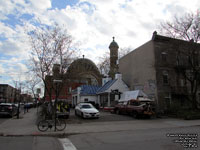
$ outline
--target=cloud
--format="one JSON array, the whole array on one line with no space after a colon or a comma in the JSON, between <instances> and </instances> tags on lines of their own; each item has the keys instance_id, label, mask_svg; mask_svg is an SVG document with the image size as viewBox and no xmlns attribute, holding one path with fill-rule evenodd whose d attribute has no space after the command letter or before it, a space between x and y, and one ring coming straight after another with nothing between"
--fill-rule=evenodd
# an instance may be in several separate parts
<instances>
[{"instance_id":1,"label":"cloud","mask_svg":"<svg viewBox=\"0 0 200 150\"><path fill-rule=\"evenodd\" d=\"M2 76L2 79L4 76L4 78L6 77L10 79L11 80L18 80L22 81L26 79L26 74L28 70L27 67L21 60L14 57L9 58L11 59L1 59L0 62L0 72Z\"/></svg>"},{"instance_id":2,"label":"cloud","mask_svg":"<svg viewBox=\"0 0 200 150\"><path fill-rule=\"evenodd\" d=\"M174 15L182 15L186 12L193 12L199 8L200 6L199 0L193 0L192 3L188 0L174 0L166 1L154 0L155 1L144 0L81 0L76 4L72 6L68 5L62 9L57 8L53 9L51 4L51 0L5 0L0 2L0 39L4 39L0 41L0 52L5 56L9 56L8 61L10 61L9 66L9 71L16 72L18 71L11 66L17 65L17 69L26 70L21 61L24 57L27 60L30 48L28 43L28 39L25 33L24 29L29 30L33 29L35 26L39 25L38 18L42 24L50 25L55 22L65 26L70 34L74 37L74 41L80 43L81 55L85 54L85 57L89 58L98 63L98 57L109 51L108 47L114 35L119 47L131 47L135 48L143 44L151 39L153 33L161 21L167 20L171 20ZM20 18L19 24L14 26L3 23L4 20L8 20L11 13L18 19ZM24 13L33 16L29 19L21 17ZM5 72L6 66L5 68L6 62L2 65Z\"/></svg>"},{"instance_id":3,"label":"cloud","mask_svg":"<svg viewBox=\"0 0 200 150\"><path fill-rule=\"evenodd\" d=\"M1 29L0 37L1 37L5 40L1 40L0 43L0 53L4 55L14 56L16 57L20 57L24 59L25 58L28 56L28 50L29 48L27 35L25 33L25 29L24 27L20 25L16 25L14 30L13 28L2 23L0 23L0 31Z\"/></svg>"},{"instance_id":4,"label":"cloud","mask_svg":"<svg viewBox=\"0 0 200 150\"><path fill-rule=\"evenodd\" d=\"M45 10L51 8L51 0L30 0L31 6L35 8L33 9L40 10Z\"/></svg>"},{"instance_id":5,"label":"cloud","mask_svg":"<svg viewBox=\"0 0 200 150\"><path fill-rule=\"evenodd\" d=\"M1 43L0 47L0 51L2 54L9 55L16 55L19 51L20 53L20 48L18 44L19 43L16 43L12 40L6 40L8 41L3 41L5 42Z\"/></svg>"},{"instance_id":6,"label":"cloud","mask_svg":"<svg viewBox=\"0 0 200 150\"><path fill-rule=\"evenodd\" d=\"M5 71L2 64L0 64L0 74L4 74Z\"/></svg>"}]
</instances>

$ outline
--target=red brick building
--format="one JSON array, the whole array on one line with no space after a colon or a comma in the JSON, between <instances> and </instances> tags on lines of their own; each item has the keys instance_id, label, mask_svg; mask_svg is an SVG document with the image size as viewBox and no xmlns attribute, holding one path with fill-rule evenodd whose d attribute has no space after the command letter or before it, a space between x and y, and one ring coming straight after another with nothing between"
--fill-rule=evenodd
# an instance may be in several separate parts
<instances>
[{"instance_id":1,"label":"red brick building","mask_svg":"<svg viewBox=\"0 0 200 150\"><path fill-rule=\"evenodd\" d=\"M47 89L45 92L45 100L55 99L56 97L56 85L59 92L58 91L59 94L58 99L62 99L67 101L70 102L72 101L72 97L71 92L79 86L84 84L85 85L101 85L101 79L102 77L98 69L94 63L90 60L85 58L81 58L76 60L68 67L67 71L63 76L60 72L60 66L59 64L55 64L53 67L53 75L51 76L46 76L47 88ZM62 80L62 82L56 84L55 82L52 82L56 80L55 79L58 81ZM48 91L52 91L50 92L48 94Z\"/></svg>"}]
</instances>

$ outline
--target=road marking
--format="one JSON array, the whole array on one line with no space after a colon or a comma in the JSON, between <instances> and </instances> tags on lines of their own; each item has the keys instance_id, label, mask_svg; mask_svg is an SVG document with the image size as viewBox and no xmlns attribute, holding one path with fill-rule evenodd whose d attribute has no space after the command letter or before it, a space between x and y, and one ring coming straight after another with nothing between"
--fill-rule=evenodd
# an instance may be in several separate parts
<instances>
[{"instance_id":1,"label":"road marking","mask_svg":"<svg viewBox=\"0 0 200 150\"><path fill-rule=\"evenodd\" d=\"M77 150L75 146L72 144L70 140L66 138L63 138L58 140L62 143L64 150Z\"/></svg>"}]
</instances>

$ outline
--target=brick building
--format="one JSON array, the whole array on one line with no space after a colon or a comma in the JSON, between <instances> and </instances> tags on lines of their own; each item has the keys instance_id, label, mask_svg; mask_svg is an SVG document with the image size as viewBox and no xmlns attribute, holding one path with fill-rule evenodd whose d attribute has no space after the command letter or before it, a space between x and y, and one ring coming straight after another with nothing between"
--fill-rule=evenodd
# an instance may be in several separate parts
<instances>
[{"instance_id":1,"label":"brick building","mask_svg":"<svg viewBox=\"0 0 200 150\"><path fill-rule=\"evenodd\" d=\"M13 103L18 101L20 97L20 90L17 89L7 84L0 84L0 102L4 102L7 103L5 102L9 103Z\"/></svg>"},{"instance_id":2,"label":"brick building","mask_svg":"<svg viewBox=\"0 0 200 150\"><path fill-rule=\"evenodd\" d=\"M158 111L164 111L169 109L173 104L178 103L182 106L187 106L188 104L185 98L189 93L189 87L187 82L185 78L179 74L177 72L175 68L181 64L182 66L186 65L188 60L187 56L181 57L178 51L187 50L194 44L196 49L200 50L200 45L186 41L167 37L159 35L155 32L154 32L151 40L139 47L123 57L119 61L119 70L122 75L122 77L125 82L130 88L130 90L143 90L150 98L154 99L157 104ZM199 59L199 52L197 56ZM200 92L196 92L199 94Z\"/></svg>"},{"instance_id":3,"label":"brick building","mask_svg":"<svg viewBox=\"0 0 200 150\"><path fill-rule=\"evenodd\" d=\"M47 81L48 89L50 89L50 88L53 83L54 85L53 80L62 80L58 99L62 99L68 101L70 104L72 100L72 91L81 85L101 85L101 79L102 77L98 69L94 63L90 60L86 58L83 57L83 58L78 59L73 62L72 63L67 70L67 72L66 73L62 75L60 72L60 66L59 64L55 64L53 68L53 75L51 76L46 76L46 78L45 80ZM56 97L55 90L52 90L51 97L51 99L55 99ZM45 90L45 98L46 100L50 100L49 94Z\"/></svg>"}]
</instances>

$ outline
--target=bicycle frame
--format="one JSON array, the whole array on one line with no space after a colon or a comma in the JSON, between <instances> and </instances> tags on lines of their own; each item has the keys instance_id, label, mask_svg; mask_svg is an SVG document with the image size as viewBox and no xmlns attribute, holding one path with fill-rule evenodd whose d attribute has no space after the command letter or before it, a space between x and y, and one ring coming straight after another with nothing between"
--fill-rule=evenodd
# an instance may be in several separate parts
<instances>
[{"instance_id":1,"label":"bicycle frame","mask_svg":"<svg viewBox=\"0 0 200 150\"><path fill-rule=\"evenodd\" d=\"M39 131L45 132L46 131L50 128L50 129L55 126L55 120L41 120L38 124L37 126ZM59 120L61 119L56 118L56 130L61 131L65 129L66 127L66 122L63 120Z\"/></svg>"}]
</instances>

